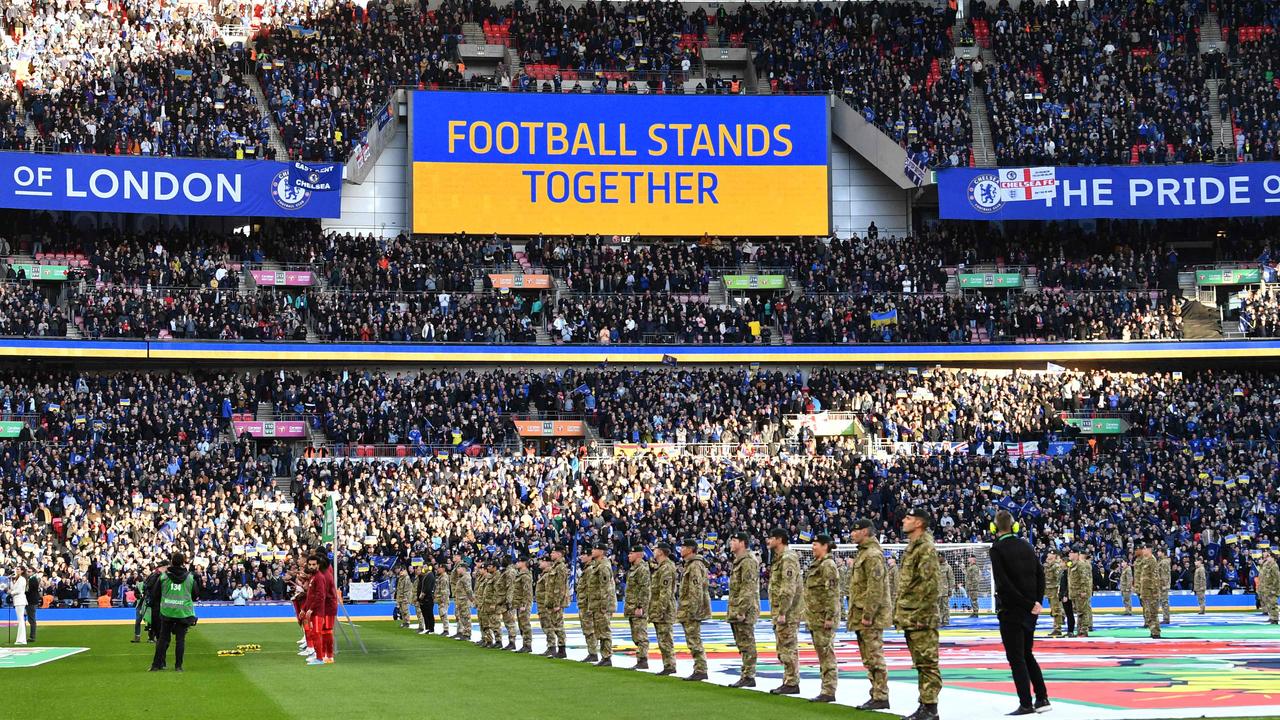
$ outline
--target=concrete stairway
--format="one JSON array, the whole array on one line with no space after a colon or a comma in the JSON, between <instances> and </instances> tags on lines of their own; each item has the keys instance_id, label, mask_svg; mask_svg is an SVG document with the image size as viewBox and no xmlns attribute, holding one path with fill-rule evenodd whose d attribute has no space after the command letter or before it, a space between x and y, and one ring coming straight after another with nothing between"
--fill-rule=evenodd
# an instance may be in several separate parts
<instances>
[{"instance_id":1,"label":"concrete stairway","mask_svg":"<svg viewBox=\"0 0 1280 720\"><path fill-rule=\"evenodd\" d=\"M479 23L471 22L465 22L462 27L464 38L466 43L471 44L484 45L486 42L482 27Z\"/></svg>"},{"instance_id":2,"label":"concrete stairway","mask_svg":"<svg viewBox=\"0 0 1280 720\"><path fill-rule=\"evenodd\" d=\"M259 111L268 121L268 133L270 145L274 151L278 160L287 160L289 156L288 151L277 126L271 114L265 93L256 77L252 73L248 73L243 76L246 84L251 90L256 100Z\"/></svg>"},{"instance_id":3,"label":"concrete stairway","mask_svg":"<svg viewBox=\"0 0 1280 720\"><path fill-rule=\"evenodd\" d=\"M1221 145L1234 152L1235 142L1230 116L1222 118L1219 108L1223 81L1219 79L1208 79L1206 83L1208 94L1208 109L1213 135L1214 150Z\"/></svg>"},{"instance_id":4,"label":"concrete stairway","mask_svg":"<svg viewBox=\"0 0 1280 720\"><path fill-rule=\"evenodd\" d=\"M974 85L970 89L969 97L971 129L971 140L973 155L976 166L981 167L996 167L996 157L990 124L989 114L984 90Z\"/></svg>"}]
</instances>

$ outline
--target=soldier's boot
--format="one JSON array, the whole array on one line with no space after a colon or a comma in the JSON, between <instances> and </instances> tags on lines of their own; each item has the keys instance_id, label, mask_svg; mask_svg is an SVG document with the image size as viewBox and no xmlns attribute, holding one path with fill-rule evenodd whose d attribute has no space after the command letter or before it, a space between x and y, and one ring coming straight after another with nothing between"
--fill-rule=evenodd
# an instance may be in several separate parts
<instances>
[{"instance_id":1,"label":"soldier's boot","mask_svg":"<svg viewBox=\"0 0 1280 720\"><path fill-rule=\"evenodd\" d=\"M532 653L532 648L531 643L528 639L524 640L522 648L518 652L525 654Z\"/></svg>"},{"instance_id":2,"label":"soldier's boot","mask_svg":"<svg viewBox=\"0 0 1280 720\"><path fill-rule=\"evenodd\" d=\"M798 685L790 684L784 684L769 691L770 694L781 695L792 695L799 694L800 691Z\"/></svg>"},{"instance_id":3,"label":"soldier's boot","mask_svg":"<svg viewBox=\"0 0 1280 720\"><path fill-rule=\"evenodd\" d=\"M504 647L503 645L503 649L508 650L516 650L517 648L515 642L510 638Z\"/></svg>"},{"instance_id":4,"label":"soldier's boot","mask_svg":"<svg viewBox=\"0 0 1280 720\"><path fill-rule=\"evenodd\" d=\"M938 720L937 707L936 703L931 704L920 704L916 711L903 720Z\"/></svg>"},{"instance_id":5,"label":"soldier's boot","mask_svg":"<svg viewBox=\"0 0 1280 720\"><path fill-rule=\"evenodd\" d=\"M598 667L612 667L612 657L604 657L594 664Z\"/></svg>"},{"instance_id":6,"label":"soldier's boot","mask_svg":"<svg viewBox=\"0 0 1280 720\"><path fill-rule=\"evenodd\" d=\"M589 653L581 662L594 663L599 661L599 657L594 653Z\"/></svg>"},{"instance_id":7,"label":"soldier's boot","mask_svg":"<svg viewBox=\"0 0 1280 720\"><path fill-rule=\"evenodd\" d=\"M729 686L731 687L738 688L746 688L755 687L756 683L754 678L746 678L744 677Z\"/></svg>"},{"instance_id":8,"label":"soldier's boot","mask_svg":"<svg viewBox=\"0 0 1280 720\"><path fill-rule=\"evenodd\" d=\"M879 700L872 698L856 708L860 710L878 710L889 709L890 705L888 700Z\"/></svg>"},{"instance_id":9,"label":"soldier's boot","mask_svg":"<svg viewBox=\"0 0 1280 720\"><path fill-rule=\"evenodd\" d=\"M649 670L649 664L647 658L643 658L638 659L633 669L638 670Z\"/></svg>"},{"instance_id":10,"label":"soldier's boot","mask_svg":"<svg viewBox=\"0 0 1280 720\"><path fill-rule=\"evenodd\" d=\"M835 700L834 696L826 693L822 693L815 697L810 699L809 701L815 703L833 703Z\"/></svg>"},{"instance_id":11,"label":"soldier's boot","mask_svg":"<svg viewBox=\"0 0 1280 720\"><path fill-rule=\"evenodd\" d=\"M703 672L699 672L695 671L690 675L683 679L686 681L704 681L708 679L707 673Z\"/></svg>"},{"instance_id":12,"label":"soldier's boot","mask_svg":"<svg viewBox=\"0 0 1280 720\"><path fill-rule=\"evenodd\" d=\"M567 659L567 652L565 647L561 646L557 649L555 657L559 659Z\"/></svg>"},{"instance_id":13,"label":"soldier's boot","mask_svg":"<svg viewBox=\"0 0 1280 720\"><path fill-rule=\"evenodd\" d=\"M676 672L676 668L673 666L666 666L657 674L664 676L674 675Z\"/></svg>"}]
</instances>

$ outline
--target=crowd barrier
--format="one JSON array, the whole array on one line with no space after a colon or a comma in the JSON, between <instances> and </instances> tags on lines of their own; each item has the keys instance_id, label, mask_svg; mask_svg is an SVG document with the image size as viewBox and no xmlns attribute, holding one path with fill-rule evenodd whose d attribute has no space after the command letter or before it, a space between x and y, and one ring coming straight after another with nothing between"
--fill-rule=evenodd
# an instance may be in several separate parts
<instances>
[{"instance_id":1,"label":"crowd barrier","mask_svg":"<svg viewBox=\"0 0 1280 720\"><path fill-rule=\"evenodd\" d=\"M540 363L555 364L578 363L690 363L855 364L878 363L1037 362L1052 361L1242 359L1280 357L1280 340L1225 340L1001 344L799 345L763 346L745 345L527 345L253 342L146 340L82 340L27 338L0 340L0 356L44 358L241 361L329 363L370 362L395 363Z\"/></svg>"}]
</instances>

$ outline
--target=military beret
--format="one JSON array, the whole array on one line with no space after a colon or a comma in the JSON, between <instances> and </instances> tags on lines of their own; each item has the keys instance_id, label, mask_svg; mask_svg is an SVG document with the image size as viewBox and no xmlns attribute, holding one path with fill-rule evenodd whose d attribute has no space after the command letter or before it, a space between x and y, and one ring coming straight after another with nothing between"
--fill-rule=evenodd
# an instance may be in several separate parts
<instances>
[{"instance_id":1,"label":"military beret","mask_svg":"<svg viewBox=\"0 0 1280 720\"><path fill-rule=\"evenodd\" d=\"M641 553L646 552L646 547L642 544L636 543L638 544L633 544L630 548L630 552Z\"/></svg>"},{"instance_id":2,"label":"military beret","mask_svg":"<svg viewBox=\"0 0 1280 720\"><path fill-rule=\"evenodd\" d=\"M683 547L687 547L697 549L699 545L698 540L691 538L686 538L679 543Z\"/></svg>"},{"instance_id":3,"label":"military beret","mask_svg":"<svg viewBox=\"0 0 1280 720\"><path fill-rule=\"evenodd\" d=\"M833 540L830 534L824 533L818 533L814 538L814 542L822 544L829 547L833 544Z\"/></svg>"},{"instance_id":4,"label":"military beret","mask_svg":"<svg viewBox=\"0 0 1280 720\"><path fill-rule=\"evenodd\" d=\"M523 553L517 558L517 562L523 562L528 563L531 559L529 555Z\"/></svg>"},{"instance_id":5,"label":"military beret","mask_svg":"<svg viewBox=\"0 0 1280 720\"><path fill-rule=\"evenodd\" d=\"M772 538L776 538L782 540L784 543L789 542L789 533L784 529L780 527L774 527L769 532L767 537Z\"/></svg>"},{"instance_id":6,"label":"military beret","mask_svg":"<svg viewBox=\"0 0 1280 720\"><path fill-rule=\"evenodd\" d=\"M931 514L923 508L919 507L914 507L906 513L906 516L911 517L915 517L923 521L926 527L931 526L932 522Z\"/></svg>"},{"instance_id":7,"label":"military beret","mask_svg":"<svg viewBox=\"0 0 1280 720\"><path fill-rule=\"evenodd\" d=\"M606 541L600 540L593 544L592 549L599 550L606 552L610 551L610 546Z\"/></svg>"},{"instance_id":8,"label":"military beret","mask_svg":"<svg viewBox=\"0 0 1280 720\"><path fill-rule=\"evenodd\" d=\"M736 532L731 535L731 538L748 544L750 543L750 537L747 533L743 532Z\"/></svg>"},{"instance_id":9,"label":"military beret","mask_svg":"<svg viewBox=\"0 0 1280 720\"><path fill-rule=\"evenodd\" d=\"M853 530L869 529L873 531L875 530L875 524L870 518L858 518L853 522L852 527Z\"/></svg>"},{"instance_id":10,"label":"military beret","mask_svg":"<svg viewBox=\"0 0 1280 720\"><path fill-rule=\"evenodd\" d=\"M668 556L674 555L674 550L673 546L669 543L664 542L657 545L657 549L661 550L663 552Z\"/></svg>"}]
</instances>

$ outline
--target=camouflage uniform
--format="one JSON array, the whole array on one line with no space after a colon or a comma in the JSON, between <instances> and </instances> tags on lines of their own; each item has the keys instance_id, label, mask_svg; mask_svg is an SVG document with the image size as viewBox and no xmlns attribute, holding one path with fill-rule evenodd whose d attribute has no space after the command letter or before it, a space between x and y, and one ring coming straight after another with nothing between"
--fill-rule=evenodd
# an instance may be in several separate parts
<instances>
[{"instance_id":1,"label":"camouflage uniform","mask_svg":"<svg viewBox=\"0 0 1280 720\"><path fill-rule=\"evenodd\" d=\"M846 560L840 559L836 559L836 563L839 570L840 600L840 621L846 621L848 612L847 608L850 597L849 592L849 581L851 570L850 564Z\"/></svg>"},{"instance_id":2,"label":"camouflage uniform","mask_svg":"<svg viewBox=\"0 0 1280 720\"><path fill-rule=\"evenodd\" d=\"M910 541L903 552L900 565L900 583L893 622L903 631L912 658L913 666L917 671L920 702L924 704L936 704L941 685L938 655L938 604L941 591L938 585L939 573L937 555L932 535L926 532Z\"/></svg>"},{"instance_id":3,"label":"camouflage uniform","mask_svg":"<svg viewBox=\"0 0 1280 720\"><path fill-rule=\"evenodd\" d=\"M1206 603L1207 577L1203 565L1197 565L1194 572L1193 579L1193 589L1196 595L1199 614L1205 614L1206 608Z\"/></svg>"},{"instance_id":4,"label":"camouflage uniform","mask_svg":"<svg viewBox=\"0 0 1280 720\"><path fill-rule=\"evenodd\" d=\"M1093 587L1092 564L1082 556L1081 560L1071 563L1068 573L1068 593L1076 614L1076 628L1078 636L1085 636L1092 631L1092 613L1091 602Z\"/></svg>"},{"instance_id":5,"label":"camouflage uniform","mask_svg":"<svg viewBox=\"0 0 1280 720\"><path fill-rule=\"evenodd\" d=\"M729 585L728 618L736 646L741 658L741 670L740 677L744 679L754 679L756 673L757 655L755 632L755 624L759 616L760 603L759 560L755 554L746 550L741 555L734 557Z\"/></svg>"},{"instance_id":6,"label":"camouflage uniform","mask_svg":"<svg viewBox=\"0 0 1280 720\"><path fill-rule=\"evenodd\" d=\"M533 580L531 570L527 569L516 571L512 587L512 605L524 648L531 648L532 638L530 615L531 608L533 601Z\"/></svg>"},{"instance_id":7,"label":"camouflage uniform","mask_svg":"<svg viewBox=\"0 0 1280 720\"><path fill-rule=\"evenodd\" d=\"M545 601L547 605L546 610L539 604L539 613L540 619L545 613L548 632L548 642L559 651L563 651L565 647L564 610L569 598L568 585L568 571L567 564L561 560L553 562L548 574Z\"/></svg>"},{"instance_id":8,"label":"camouflage uniform","mask_svg":"<svg viewBox=\"0 0 1280 720\"><path fill-rule=\"evenodd\" d=\"M1161 634L1161 629L1159 621L1159 583L1157 562L1154 557L1144 556L1136 560L1134 569L1135 581L1141 605L1144 625L1148 628L1152 638L1159 638Z\"/></svg>"},{"instance_id":9,"label":"camouflage uniform","mask_svg":"<svg viewBox=\"0 0 1280 720\"><path fill-rule=\"evenodd\" d=\"M1168 556L1160 557L1158 565L1160 576L1160 586L1161 590L1160 607L1163 617L1163 624L1170 624L1170 614L1169 599L1171 583L1171 562Z\"/></svg>"},{"instance_id":10,"label":"camouflage uniform","mask_svg":"<svg viewBox=\"0 0 1280 720\"><path fill-rule=\"evenodd\" d=\"M1046 580L1046 591L1049 596L1051 613L1053 624L1051 632L1051 636L1060 636L1065 615L1063 601L1058 597L1061 578L1064 568L1060 559L1055 557L1044 565Z\"/></svg>"},{"instance_id":11,"label":"camouflage uniform","mask_svg":"<svg viewBox=\"0 0 1280 720\"><path fill-rule=\"evenodd\" d=\"M850 602L846 630L856 631L861 660L871 684L871 699L888 701L887 670L883 652L883 630L890 625L890 615L883 549L875 538L869 536L859 545L857 555L853 558L848 591Z\"/></svg>"},{"instance_id":12,"label":"camouflage uniform","mask_svg":"<svg viewBox=\"0 0 1280 720\"><path fill-rule=\"evenodd\" d=\"M435 576L434 602L442 625L441 632L443 636L449 635L449 624L448 615L451 598L451 590L448 572L438 572ZM437 567L443 570L443 565Z\"/></svg>"},{"instance_id":13,"label":"camouflage uniform","mask_svg":"<svg viewBox=\"0 0 1280 720\"><path fill-rule=\"evenodd\" d=\"M495 596L497 603L495 610L506 628L508 647L514 647L517 629L514 605L514 591L516 571L514 564L510 564L499 572L496 581L497 586ZM499 642L501 642L501 629L499 629Z\"/></svg>"},{"instance_id":14,"label":"camouflage uniform","mask_svg":"<svg viewBox=\"0 0 1280 720\"><path fill-rule=\"evenodd\" d=\"M647 665L649 646L648 632L651 592L651 571L647 562L642 560L633 564L627 574L624 599L624 615L629 622L631 638L636 647L636 655L638 663ZM636 615L637 611L644 611L640 616Z\"/></svg>"},{"instance_id":15,"label":"camouflage uniform","mask_svg":"<svg viewBox=\"0 0 1280 720\"><path fill-rule=\"evenodd\" d=\"M647 613L654 626L665 670L675 671L675 661L673 635L673 624L676 614L676 568L673 561L668 558L657 563L651 578L652 582L651 599Z\"/></svg>"},{"instance_id":16,"label":"camouflage uniform","mask_svg":"<svg viewBox=\"0 0 1280 720\"><path fill-rule=\"evenodd\" d=\"M699 554L695 554L686 559L679 586L677 617L684 631L688 648L693 657L695 674L705 674L707 670L707 661L701 635L701 623L711 617L708 572L707 561Z\"/></svg>"},{"instance_id":17,"label":"camouflage uniform","mask_svg":"<svg viewBox=\"0 0 1280 720\"><path fill-rule=\"evenodd\" d=\"M979 601L981 590L981 571L977 564L973 563L968 566L965 570L965 588L971 608L971 617L978 617L979 611Z\"/></svg>"},{"instance_id":18,"label":"camouflage uniform","mask_svg":"<svg viewBox=\"0 0 1280 720\"><path fill-rule=\"evenodd\" d=\"M898 591L899 571L897 563L887 566L887 581L891 615L895 611Z\"/></svg>"},{"instance_id":19,"label":"camouflage uniform","mask_svg":"<svg viewBox=\"0 0 1280 720\"><path fill-rule=\"evenodd\" d=\"M1132 568L1126 564L1122 569L1120 575L1119 583L1124 609L1124 615L1132 615L1132 596L1134 585L1134 576Z\"/></svg>"},{"instance_id":20,"label":"camouflage uniform","mask_svg":"<svg viewBox=\"0 0 1280 720\"><path fill-rule=\"evenodd\" d=\"M840 615L839 571L832 555L828 554L820 560L816 560L807 568L804 578L804 588L805 622L812 636L815 650L820 664L821 680L821 694L834 696L838 681L837 666L834 650L834 636Z\"/></svg>"},{"instance_id":21,"label":"camouflage uniform","mask_svg":"<svg viewBox=\"0 0 1280 720\"><path fill-rule=\"evenodd\" d=\"M789 548L773 555L769 576L769 595L778 659L783 668L783 685L798 685L798 664L797 631L800 615L803 610L801 576L798 555ZM785 616L786 623L779 622L779 616Z\"/></svg>"},{"instance_id":22,"label":"camouflage uniform","mask_svg":"<svg viewBox=\"0 0 1280 720\"><path fill-rule=\"evenodd\" d=\"M578 575L576 591L579 621L584 637L588 657L597 655L597 648L596 635L593 624L594 617L591 612L588 588L588 578L590 563L583 565Z\"/></svg>"},{"instance_id":23,"label":"camouflage uniform","mask_svg":"<svg viewBox=\"0 0 1280 720\"><path fill-rule=\"evenodd\" d=\"M449 582L455 606L454 613L458 637L469 639L472 631L471 618L471 608L475 599L473 591L471 574L463 564L458 564L452 571Z\"/></svg>"},{"instance_id":24,"label":"camouflage uniform","mask_svg":"<svg viewBox=\"0 0 1280 720\"><path fill-rule=\"evenodd\" d=\"M612 640L611 619L617 604L616 588L612 564L606 556L592 561L588 568L587 583L592 628L594 633L601 660L610 659L612 654Z\"/></svg>"},{"instance_id":25,"label":"camouflage uniform","mask_svg":"<svg viewBox=\"0 0 1280 720\"><path fill-rule=\"evenodd\" d=\"M481 631L481 643L489 645L501 644L500 616L498 612L498 573L486 570L477 582L477 593L479 616Z\"/></svg>"},{"instance_id":26,"label":"camouflage uniform","mask_svg":"<svg viewBox=\"0 0 1280 720\"><path fill-rule=\"evenodd\" d=\"M1277 598L1280 594L1280 569L1273 554L1267 554L1261 562L1258 577L1258 598L1262 609L1268 616L1269 624L1277 624L1280 619L1280 611L1277 604Z\"/></svg>"},{"instance_id":27,"label":"camouflage uniform","mask_svg":"<svg viewBox=\"0 0 1280 720\"><path fill-rule=\"evenodd\" d=\"M410 607L414 600L414 583L407 573L398 577L394 592L394 598L401 627L409 627Z\"/></svg>"},{"instance_id":28,"label":"camouflage uniform","mask_svg":"<svg viewBox=\"0 0 1280 720\"><path fill-rule=\"evenodd\" d=\"M537 608L538 622L546 640L548 654L555 649L555 642L552 630L548 622L551 613L547 610L549 581L554 577L549 567L540 573L534 583L534 601Z\"/></svg>"},{"instance_id":29,"label":"camouflage uniform","mask_svg":"<svg viewBox=\"0 0 1280 720\"><path fill-rule=\"evenodd\" d=\"M938 552L937 559L937 564L939 595L938 603L939 627L950 626L950 607L952 594L955 584L954 572L949 563Z\"/></svg>"}]
</instances>

